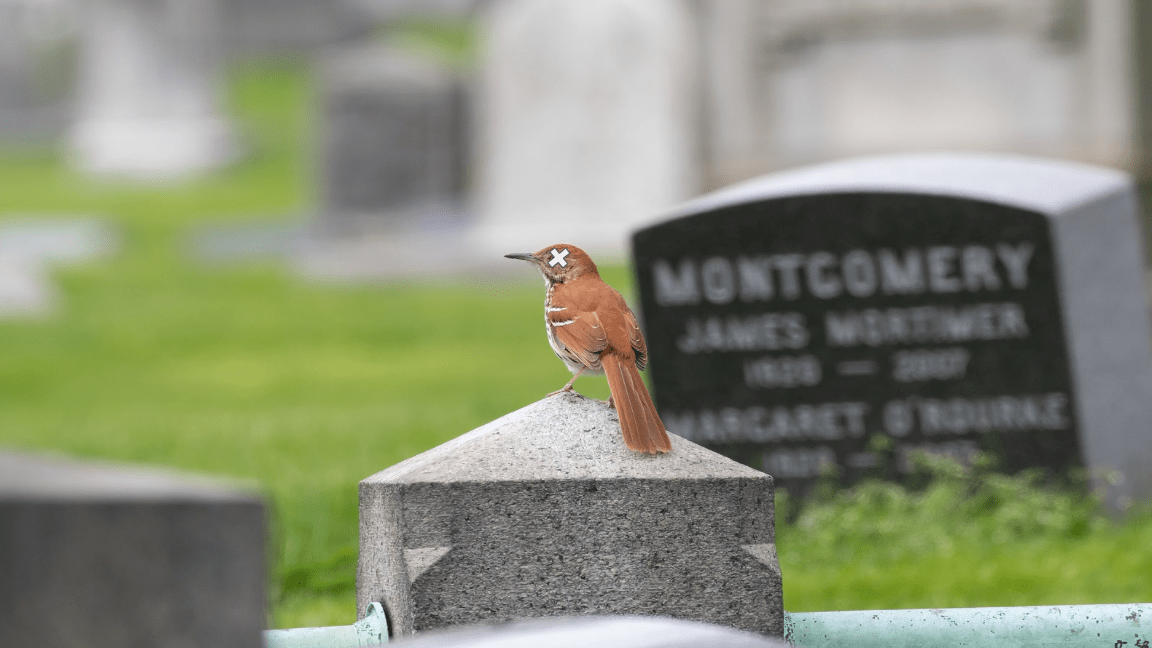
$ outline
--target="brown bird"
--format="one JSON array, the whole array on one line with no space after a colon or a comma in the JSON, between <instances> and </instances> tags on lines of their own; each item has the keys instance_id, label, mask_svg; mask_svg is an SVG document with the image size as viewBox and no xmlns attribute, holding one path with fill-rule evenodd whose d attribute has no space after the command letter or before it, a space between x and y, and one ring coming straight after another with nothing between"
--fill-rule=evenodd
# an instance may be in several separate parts
<instances>
[{"instance_id":1,"label":"brown bird","mask_svg":"<svg viewBox=\"0 0 1152 648\"><path fill-rule=\"evenodd\" d=\"M548 341L556 354L575 376L558 392L570 391L575 380L582 374L606 375L611 393L609 404L617 409L625 443L631 450L647 453L663 453L671 450L671 442L639 373L646 366L646 344L635 317L620 294L601 279L595 264L584 251L574 245L556 244L545 248L534 254L522 253L504 255L508 258L525 260L534 263L542 272L546 287L545 318Z\"/></svg>"}]
</instances>

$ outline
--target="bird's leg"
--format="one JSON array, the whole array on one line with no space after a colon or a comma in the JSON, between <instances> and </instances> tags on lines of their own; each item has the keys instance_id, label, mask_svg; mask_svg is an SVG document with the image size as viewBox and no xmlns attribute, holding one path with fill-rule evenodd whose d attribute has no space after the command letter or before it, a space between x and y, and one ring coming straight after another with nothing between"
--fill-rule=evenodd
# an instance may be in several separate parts
<instances>
[{"instance_id":1,"label":"bird's leg","mask_svg":"<svg viewBox=\"0 0 1152 648\"><path fill-rule=\"evenodd\" d=\"M573 385L577 378L582 374L586 367L582 367L579 371L575 373L572 379L561 389L553 392L547 395L546 398L557 394L573 390Z\"/></svg>"}]
</instances>

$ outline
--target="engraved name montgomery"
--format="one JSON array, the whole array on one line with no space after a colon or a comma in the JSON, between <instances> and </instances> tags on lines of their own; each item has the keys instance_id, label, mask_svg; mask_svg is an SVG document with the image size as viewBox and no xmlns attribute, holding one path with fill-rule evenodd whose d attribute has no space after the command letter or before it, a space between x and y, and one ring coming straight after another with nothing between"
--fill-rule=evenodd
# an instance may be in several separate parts
<instances>
[{"instance_id":1,"label":"engraved name montgomery","mask_svg":"<svg viewBox=\"0 0 1152 648\"><path fill-rule=\"evenodd\" d=\"M1035 249L1031 242L1013 244L910 247L900 249L852 250L842 254L822 252L725 256L655 260L651 266L655 301L661 307L691 306L706 303L720 306L737 303L789 302L808 296L821 300L848 297L993 293L1007 289L1024 290L1029 286L1028 267ZM1026 338L1029 332L1020 304L995 301L986 303L879 308L825 312L824 317L825 344L838 347L933 343ZM677 345L682 353L800 349L808 345L812 338L805 316L799 312L778 311L756 314L688 318Z\"/></svg>"}]
</instances>

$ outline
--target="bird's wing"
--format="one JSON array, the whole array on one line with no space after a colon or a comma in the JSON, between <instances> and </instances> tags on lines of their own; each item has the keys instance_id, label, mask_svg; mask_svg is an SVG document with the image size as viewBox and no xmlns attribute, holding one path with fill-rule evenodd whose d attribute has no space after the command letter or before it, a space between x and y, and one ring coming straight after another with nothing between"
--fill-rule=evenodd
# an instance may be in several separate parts
<instances>
[{"instance_id":1,"label":"bird's wing","mask_svg":"<svg viewBox=\"0 0 1152 648\"><path fill-rule=\"evenodd\" d=\"M596 366L599 361L599 354L607 347L607 335L604 327L595 311L585 311L573 313L570 309L547 312L548 319L553 328L557 341L565 347L586 366L591 367Z\"/></svg>"},{"instance_id":2,"label":"bird's wing","mask_svg":"<svg viewBox=\"0 0 1152 648\"><path fill-rule=\"evenodd\" d=\"M620 293L616 293L616 303L624 317L624 329L628 334L628 343L632 348L632 353L636 353L636 369L643 371L647 361L647 346L644 342L644 334L641 330L641 326L636 320L636 316L628 306L628 302L624 301L624 297Z\"/></svg>"},{"instance_id":3,"label":"bird's wing","mask_svg":"<svg viewBox=\"0 0 1152 648\"><path fill-rule=\"evenodd\" d=\"M635 361L638 370L643 371L646 365L646 358L647 354L645 341L637 320L635 316L629 308L625 305L624 309L625 315L625 321L630 343L635 355Z\"/></svg>"}]
</instances>

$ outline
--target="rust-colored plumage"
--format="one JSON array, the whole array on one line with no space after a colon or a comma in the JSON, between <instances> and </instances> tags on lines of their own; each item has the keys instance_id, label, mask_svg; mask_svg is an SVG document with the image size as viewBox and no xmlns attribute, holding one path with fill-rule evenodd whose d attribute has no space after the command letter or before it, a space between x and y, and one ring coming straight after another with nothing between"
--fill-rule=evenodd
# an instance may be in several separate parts
<instances>
[{"instance_id":1,"label":"rust-colored plumage","mask_svg":"<svg viewBox=\"0 0 1152 648\"><path fill-rule=\"evenodd\" d=\"M562 391L567 391L582 373L605 374L612 396L610 401L617 409L625 443L631 450L647 453L663 453L671 450L671 442L639 373L646 365L646 344L635 317L620 294L601 279L595 265L585 252L572 245L558 243L531 254L508 254L508 258L527 260L535 264L543 274L546 286L545 319L549 344L574 375Z\"/></svg>"}]
</instances>

